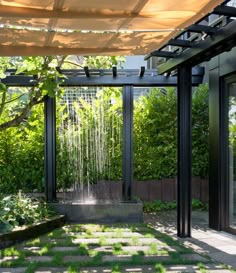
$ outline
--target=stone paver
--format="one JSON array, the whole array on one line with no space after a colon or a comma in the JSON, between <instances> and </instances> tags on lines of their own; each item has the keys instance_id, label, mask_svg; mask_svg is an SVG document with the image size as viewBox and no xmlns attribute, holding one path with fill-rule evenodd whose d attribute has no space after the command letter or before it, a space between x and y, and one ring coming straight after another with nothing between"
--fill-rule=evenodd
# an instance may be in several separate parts
<instances>
[{"instance_id":1,"label":"stone paver","mask_svg":"<svg viewBox=\"0 0 236 273\"><path fill-rule=\"evenodd\" d=\"M161 255L148 255L142 256L142 258L141 259L146 262L151 261L155 261L159 262L164 261L172 260L172 256L171 258L168 254L165 254Z\"/></svg>"},{"instance_id":2,"label":"stone paver","mask_svg":"<svg viewBox=\"0 0 236 273\"><path fill-rule=\"evenodd\" d=\"M75 244L99 244L99 239L97 238L75 238L77 239L72 239L72 243Z\"/></svg>"},{"instance_id":3,"label":"stone paver","mask_svg":"<svg viewBox=\"0 0 236 273\"><path fill-rule=\"evenodd\" d=\"M105 262L116 262L127 261L131 261L132 259L132 255L115 255L117 256L109 255L105 255L102 257L102 261Z\"/></svg>"},{"instance_id":4,"label":"stone paver","mask_svg":"<svg viewBox=\"0 0 236 273\"><path fill-rule=\"evenodd\" d=\"M65 269L67 268L58 267L42 267L38 269L33 273L66 273L69 272Z\"/></svg>"},{"instance_id":5,"label":"stone paver","mask_svg":"<svg viewBox=\"0 0 236 273\"><path fill-rule=\"evenodd\" d=\"M0 273L25 273L26 271L26 267L19 267L15 268L0 268Z\"/></svg>"},{"instance_id":6,"label":"stone paver","mask_svg":"<svg viewBox=\"0 0 236 273\"><path fill-rule=\"evenodd\" d=\"M0 265L2 262L11 261L18 259L18 256L7 256L0 258Z\"/></svg>"},{"instance_id":7,"label":"stone paver","mask_svg":"<svg viewBox=\"0 0 236 273\"><path fill-rule=\"evenodd\" d=\"M24 259L30 262L50 262L54 259L53 258L52 256L31 256L27 257Z\"/></svg>"},{"instance_id":8,"label":"stone paver","mask_svg":"<svg viewBox=\"0 0 236 273\"><path fill-rule=\"evenodd\" d=\"M122 250L126 251L130 253L137 253L138 251L147 252L150 248L150 246L122 246Z\"/></svg>"},{"instance_id":9,"label":"stone paver","mask_svg":"<svg viewBox=\"0 0 236 273\"><path fill-rule=\"evenodd\" d=\"M208 259L204 257L197 254L182 254L181 257L183 260L192 261L192 260L201 262L205 262L209 261Z\"/></svg>"},{"instance_id":10,"label":"stone paver","mask_svg":"<svg viewBox=\"0 0 236 273\"><path fill-rule=\"evenodd\" d=\"M74 246L57 246L55 248L54 246L51 250L53 251L60 252L77 251L78 249L78 247Z\"/></svg>"},{"instance_id":11,"label":"stone paver","mask_svg":"<svg viewBox=\"0 0 236 273\"><path fill-rule=\"evenodd\" d=\"M97 247L93 247L89 248L99 252L113 252L113 247L111 246L95 246Z\"/></svg>"},{"instance_id":12,"label":"stone paver","mask_svg":"<svg viewBox=\"0 0 236 273\"><path fill-rule=\"evenodd\" d=\"M91 257L84 255L66 255L68 256L64 256L63 261L66 262L83 262L81 261L86 262L91 261L92 259Z\"/></svg>"},{"instance_id":13,"label":"stone paver","mask_svg":"<svg viewBox=\"0 0 236 273\"><path fill-rule=\"evenodd\" d=\"M16 249L22 250L26 250L34 253L38 253L42 248L37 246L21 246Z\"/></svg>"}]
</instances>

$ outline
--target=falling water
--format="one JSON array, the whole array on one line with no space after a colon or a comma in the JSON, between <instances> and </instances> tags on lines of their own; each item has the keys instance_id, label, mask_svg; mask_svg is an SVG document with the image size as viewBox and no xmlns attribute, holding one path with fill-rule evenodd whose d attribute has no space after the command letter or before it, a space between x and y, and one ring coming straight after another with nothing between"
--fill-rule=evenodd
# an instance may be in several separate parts
<instances>
[{"instance_id":1,"label":"falling water","mask_svg":"<svg viewBox=\"0 0 236 273\"><path fill-rule=\"evenodd\" d=\"M122 122L121 111L121 99L120 92L116 89L108 89L88 88L80 88L76 87L66 89L63 98L61 99L58 112L59 124L58 136L59 140L59 157L62 163L62 168L60 177L63 190L72 193L72 198L81 200L94 199L94 192L91 191L92 185L96 184L114 179L114 168L121 167L121 126ZM102 189L104 197L106 195L106 199L110 199L108 192L104 194L106 186ZM120 157L120 161L116 159Z\"/></svg>"}]
</instances>

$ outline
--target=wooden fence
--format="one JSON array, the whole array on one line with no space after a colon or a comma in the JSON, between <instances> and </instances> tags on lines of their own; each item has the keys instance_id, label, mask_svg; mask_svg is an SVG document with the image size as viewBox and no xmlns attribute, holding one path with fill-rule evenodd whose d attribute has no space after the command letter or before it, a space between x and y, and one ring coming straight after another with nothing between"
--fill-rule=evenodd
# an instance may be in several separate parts
<instances>
[{"instance_id":1,"label":"wooden fence","mask_svg":"<svg viewBox=\"0 0 236 273\"><path fill-rule=\"evenodd\" d=\"M176 179L175 178L171 179L167 179L144 181L134 181L134 196L144 201L150 201L158 199L164 201L171 201L176 200ZM99 200L118 200L122 199L122 182L104 181L89 186L90 188L89 190L94 199ZM208 180L195 177L192 180L192 198L197 199L203 202L208 202ZM82 193L78 192L76 194L71 192L72 193L58 193L57 195L59 199L63 197L67 199L82 199ZM85 196L88 189L84 188Z\"/></svg>"}]
</instances>

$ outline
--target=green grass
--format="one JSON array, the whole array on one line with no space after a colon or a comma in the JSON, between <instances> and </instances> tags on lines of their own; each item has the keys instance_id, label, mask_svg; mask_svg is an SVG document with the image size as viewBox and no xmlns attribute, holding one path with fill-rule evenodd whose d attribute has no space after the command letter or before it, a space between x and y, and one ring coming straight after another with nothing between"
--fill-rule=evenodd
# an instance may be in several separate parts
<instances>
[{"instance_id":1,"label":"green grass","mask_svg":"<svg viewBox=\"0 0 236 273\"><path fill-rule=\"evenodd\" d=\"M182 254L194 253L191 249L187 248L176 240L165 234L159 232L144 224L132 225L78 225L64 226L63 228L57 229L45 235L26 242L18 246L5 249L1 251L2 257L18 256L16 260L7 261L3 261L1 266L12 267L21 266L27 268L26 273L35 272L38 267L55 267L66 268L70 273L79 272L81 267L97 267L101 266L110 268L111 272L116 273L124 272L124 268L128 266L140 266L145 265L152 266L154 272L164 273L166 265L185 265L189 264L198 265L200 272L205 273L204 268L198 261L192 261L181 259ZM25 258L36 255L41 256L51 256L53 261L33 262L29 263ZM73 238L94 238L98 239L99 244L90 244L86 243L78 244L73 244ZM103 260L105 255L129 255L131 260ZM142 251L137 248L141 246L140 239L144 240L149 238L158 239L150 244L143 244L149 246L147 251ZM64 260L64 256L84 256L81 261L72 261L68 262ZM111 244L109 238L124 238L129 239L129 243L123 243L119 242ZM75 250L61 251L57 251L54 246L75 246ZM162 256L169 256L168 260L164 259L157 263L155 255ZM23 249L23 245L30 247L40 247L34 252L29 249ZM128 251L124 246L136 246L137 250ZM129 237L124 233L133 232L140 233ZM173 250L167 250L172 247L177 247L177 251ZM104 232L111 232L111 234L107 234ZM101 248L101 250L96 250L96 248ZM146 254L149 258L145 259ZM87 261L86 257L90 257ZM98 234L95 232L101 232Z\"/></svg>"}]
</instances>

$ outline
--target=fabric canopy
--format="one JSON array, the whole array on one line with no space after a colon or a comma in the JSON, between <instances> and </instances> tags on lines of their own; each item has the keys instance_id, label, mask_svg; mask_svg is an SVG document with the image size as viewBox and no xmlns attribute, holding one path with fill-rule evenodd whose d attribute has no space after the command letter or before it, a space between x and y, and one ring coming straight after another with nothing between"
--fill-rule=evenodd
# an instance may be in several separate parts
<instances>
[{"instance_id":1,"label":"fabric canopy","mask_svg":"<svg viewBox=\"0 0 236 273\"><path fill-rule=\"evenodd\" d=\"M12 0L0 0L0 56L33 55L140 55L146 54L160 47L164 44L179 31L195 22L211 11L216 6L224 1L221 0L121 0L118 1L110 0L20 0L16 1Z\"/></svg>"}]
</instances>

